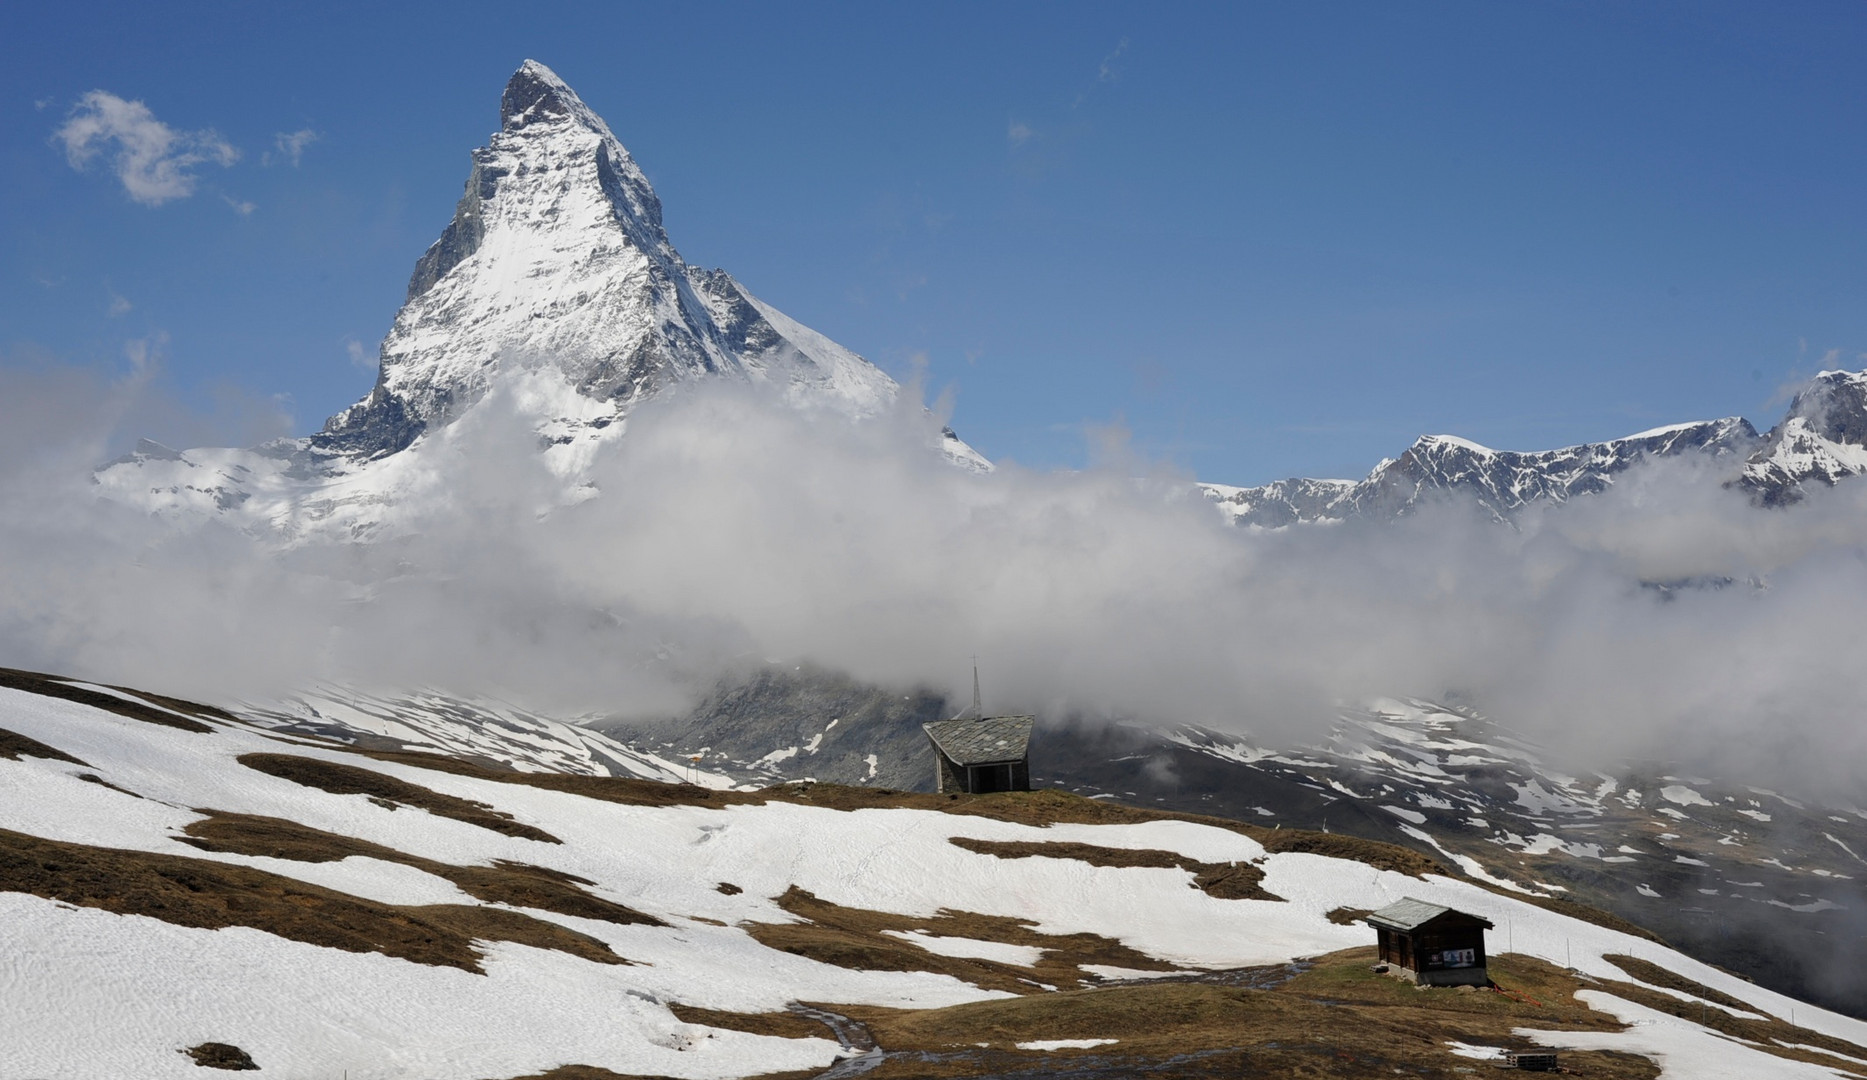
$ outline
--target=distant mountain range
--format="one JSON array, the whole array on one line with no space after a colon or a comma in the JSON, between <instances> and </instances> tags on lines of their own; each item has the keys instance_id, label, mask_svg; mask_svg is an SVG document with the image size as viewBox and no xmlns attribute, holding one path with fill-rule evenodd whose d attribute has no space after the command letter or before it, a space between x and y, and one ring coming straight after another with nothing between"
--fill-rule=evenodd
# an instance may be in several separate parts
<instances>
[{"instance_id":1,"label":"distant mountain range","mask_svg":"<svg viewBox=\"0 0 1867 1080\"><path fill-rule=\"evenodd\" d=\"M1817 376L1794 397L1784 418L1764 436L1741 417L1666 426L1610 441L1537 452L1497 451L1451 435L1425 435L1397 458L1382 461L1361 481L1293 478L1250 489L1203 483L1205 492L1234 523L1272 528L1361 517L1398 517L1430 501L1452 495L1467 497L1501 521L1534 503L1563 501L1608 490L1622 472L1646 460L1694 455L1709 459L1761 506L1785 506L1801 500L1809 490L1867 472L1867 372L1827 371Z\"/></svg>"}]
</instances>

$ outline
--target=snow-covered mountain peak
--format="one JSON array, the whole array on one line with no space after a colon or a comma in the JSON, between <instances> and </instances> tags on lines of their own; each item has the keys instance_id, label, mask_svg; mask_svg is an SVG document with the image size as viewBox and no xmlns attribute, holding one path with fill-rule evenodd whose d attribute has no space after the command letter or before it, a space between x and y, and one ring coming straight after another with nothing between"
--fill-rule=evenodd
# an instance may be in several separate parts
<instances>
[{"instance_id":1,"label":"snow-covered mountain peak","mask_svg":"<svg viewBox=\"0 0 1867 1080\"><path fill-rule=\"evenodd\" d=\"M1819 373L1792 397L1781 427L1794 423L1811 435L1831 442L1860 445L1867 442L1867 371L1857 372L1832 370Z\"/></svg>"},{"instance_id":2,"label":"snow-covered mountain peak","mask_svg":"<svg viewBox=\"0 0 1867 1080\"><path fill-rule=\"evenodd\" d=\"M1802 499L1806 481L1814 480L1829 486L1844 478L1867 473L1867 373L1832 370L1819 373L1793 397L1783 420L1766 435L1763 445L1746 464L1740 483L1767 505L1785 505Z\"/></svg>"},{"instance_id":3,"label":"snow-covered mountain peak","mask_svg":"<svg viewBox=\"0 0 1867 1080\"><path fill-rule=\"evenodd\" d=\"M601 416L574 418L582 437L598 438L636 404L673 385L713 376L775 385L791 403L864 417L882 411L899 392L893 380L862 358L761 303L726 272L688 266L663 231L660 201L642 171L605 122L550 68L530 59L513 74L501 98L501 129L472 154L469 175L452 219L414 268L407 301L382 344L379 381L366 399L333 417L314 441L322 449L370 459L399 451L436 425L446 424L480 400L501 373L551 368L564 375L580 395L602 405Z\"/></svg>"},{"instance_id":4,"label":"snow-covered mountain peak","mask_svg":"<svg viewBox=\"0 0 1867 1080\"><path fill-rule=\"evenodd\" d=\"M501 126L471 155L468 176L450 222L414 265L405 302L381 346L378 380L365 398L334 416L317 435L249 450L145 448L98 471L99 486L112 497L163 512L239 518L250 527L298 536L334 528L354 539L380 535L383 518L411 499L429 472L399 454L476 407L496 385L555 389L507 395L539 436L569 503L588 495L575 471L597 445L620 436L634 406L672 387L710 379L764 385L790 406L860 419L888 411L900 394L896 382L865 359L756 298L729 273L687 265L664 231L660 202L647 178L607 124L551 68L529 59L512 75L501 97ZM949 431L930 439L949 460L976 472L992 465Z\"/></svg>"},{"instance_id":5,"label":"snow-covered mountain peak","mask_svg":"<svg viewBox=\"0 0 1867 1080\"><path fill-rule=\"evenodd\" d=\"M587 149L583 144L590 136L599 141L597 163L611 210L625 219L625 224L647 230L653 247L667 248L667 253L678 260L662 231L662 206L643 173L603 119L590 109L569 85L544 64L528 59L510 78L501 98L501 131L493 136L493 144L516 149L529 142L548 141L568 142L566 148L572 155Z\"/></svg>"},{"instance_id":6,"label":"snow-covered mountain peak","mask_svg":"<svg viewBox=\"0 0 1867 1080\"><path fill-rule=\"evenodd\" d=\"M539 61L527 58L511 77L502 96L501 107L502 127L509 132L535 121L569 120L608 133L602 121L556 73Z\"/></svg>"},{"instance_id":7,"label":"snow-covered mountain peak","mask_svg":"<svg viewBox=\"0 0 1867 1080\"><path fill-rule=\"evenodd\" d=\"M1461 451L1482 456L1492 456L1497 452L1473 441L1450 435L1439 434L1422 436L1416 441L1415 451L1429 453L1439 451Z\"/></svg>"}]
</instances>

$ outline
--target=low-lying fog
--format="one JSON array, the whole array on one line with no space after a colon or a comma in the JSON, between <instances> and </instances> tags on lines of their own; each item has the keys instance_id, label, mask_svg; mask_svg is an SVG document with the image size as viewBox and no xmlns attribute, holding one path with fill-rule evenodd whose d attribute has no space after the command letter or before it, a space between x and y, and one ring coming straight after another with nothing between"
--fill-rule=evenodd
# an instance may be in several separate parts
<instances>
[{"instance_id":1,"label":"low-lying fog","mask_svg":"<svg viewBox=\"0 0 1867 1080\"><path fill-rule=\"evenodd\" d=\"M1626 474L1608 494L1526 512L1512 529L1454 502L1403 519L1262 532L1230 528L1172 467L1131 457L1111 433L1084 472L1037 472L1009 464L984 477L953 468L931 450L939 425L914 402L859 425L782 407L740 386L693 390L641 407L586 471L601 495L575 504L545 464L533 423L500 391L416 450L447 497L400 508L395 538L369 547L318 540L291 547L219 524L156 517L99 499L90 472L132 437L201 427L134 376L0 368L0 662L223 700L265 697L328 681L494 695L551 713L670 714L724 670L765 660L808 660L870 680L970 694L970 656L978 654L995 709L1207 724L1286 743L1315 737L1339 704L1372 695L1463 696L1485 712L1598 766L1626 756L1663 757L1757 783L1852 793L1867 761L1860 714L1867 695L1860 626L1867 585L1867 481L1838 486L1787 510L1762 511L1725 486L1731 464L1667 460ZM256 440L277 409L228 407L217 430ZM1642 582L1726 582L1663 590Z\"/></svg>"}]
</instances>

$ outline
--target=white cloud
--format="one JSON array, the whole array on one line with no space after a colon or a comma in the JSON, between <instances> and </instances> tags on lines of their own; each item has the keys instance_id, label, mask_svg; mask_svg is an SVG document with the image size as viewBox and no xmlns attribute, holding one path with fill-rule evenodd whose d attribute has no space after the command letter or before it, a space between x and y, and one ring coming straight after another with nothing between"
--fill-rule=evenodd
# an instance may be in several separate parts
<instances>
[{"instance_id":1,"label":"white cloud","mask_svg":"<svg viewBox=\"0 0 1867 1080\"><path fill-rule=\"evenodd\" d=\"M747 657L814 661L884 685L930 684L969 694L969 654L980 654L1001 708L1047 715L1197 723L1305 743L1324 736L1339 704L1375 695L1435 698L1453 689L1500 721L1599 763L1641 756L1691 757L1753 779L1856 782L1867 772L1867 730L1856 719L1867 688L1857 623L1867 588L1867 479L1841 484L1786 510L1761 510L1724 485L1728 462L1667 460L1622 473L1609 493L1541 507L1507 528L1452 500L1400 521L1273 532L1228 528L1183 478L1136 459L1113 437L1090 469L1049 474L1007 465L984 477L956 471L927 450L938 433L908 393L897 415L850 425L775 405L747 389L701 388L641 406L623 439L591 449L585 475L598 497L562 505L521 386L504 387L399 462L425 494L402 504L398 541L372 545L309 537L284 559L261 537L98 502L90 477L104 425L159 437L144 413L98 420L99 394L72 391L68 411L0 375L0 652L19 664L218 698L329 681L484 693L565 712L679 710L682 695ZM36 463L64 441L83 438L62 472ZM1659 591L1642 581L1730 583ZM147 371L159 339L131 350Z\"/></svg>"},{"instance_id":2,"label":"white cloud","mask_svg":"<svg viewBox=\"0 0 1867 1080\"><path fill-rule=\"evenodd\" d=\"M197 182L194 169L205 162L230 167L239 157L238 151L210 128L192 132L176 130L158 120L143 102L126 100L104 90L94 90L83 96L53 137L64 145L69 163L76 169L85 170L100 154L105 154L131 200L150 206L193 195Z\"/></svg>"},{"instance_id":3,"label":"white cloud","mask_svg":"<svg viewBox=\"0 0 1867 1080\"><path fill-rule=\"evenodd\" d=\"M126 314L134 308L130 301L113 290L109 290L109 302L107 310L108 317L117 318Z\"/></svg>"},{"instance_id":4,"label":"white cloud","mask_svg":"<svg viewBox=\"0 0 1867 1080\"><path fill-rule=\"evenodd\" d=\"M1031 127L1019 121L1011 121L1007 131L1007 138L1010 145L1014 149L1022 146L1032 138L1035 133Z\"/></svg>"},{"instance_id":5,"label":"white cloud","mask_svg":"<svg viewBox=\"0 0 1867 1080\"><path fill-rule=\"evenodd\" d=\"M248 200L242 200L222 194L223 201L237 214L243 217L251 215L256 209L256 204Z\"/></svg>"},{"instance_id":6,"label":"white cloud","mask_svg":"<svg viewBox=\"0 0 1867 1080\"><path fill-rule=\"evenodd\" d=\"M274 134L274 150L262 154L262 165L271 165L278 162L286 162L295 168L299 166L305 149L312 143L317 141L322 137L320 133L310 128L305 128L294 132Z\"/></svg>"},{"instance_id":7,"label":"white cloud","mask_svg":"<svg viewBox=\"0 0 1867 1080\"><path fill-rule=\"evenodd\" d=\"M353 337L344 339L343 345L352 365L360 369L375 369L376 361L362 341Z\"/></svg>"}]
</instances>

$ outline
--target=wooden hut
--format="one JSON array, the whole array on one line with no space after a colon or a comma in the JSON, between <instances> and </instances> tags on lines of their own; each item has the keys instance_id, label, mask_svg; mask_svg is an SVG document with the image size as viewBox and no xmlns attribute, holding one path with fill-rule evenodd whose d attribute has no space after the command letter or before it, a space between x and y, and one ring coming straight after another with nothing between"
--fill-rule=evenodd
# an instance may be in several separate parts
<instances>
[{"instance_id":1,"label":"wooden hut","mask_svg":"<svg viewBox=\"0 0 1867 1080\"><path fill-rule=\"evenodd\" d=\"M952 719L922 724L935 753L937 791L942 792L981 793L1030 790L1028 750L1035 719L1031 715Z\"/></svg>"},{"instance_id":2,"label":"wooden hut","mask_svg":"<svg viewBox=\"0 0 1867 1080\"><path fill-rule=\"evenodd\" d=\"M1377 930L1379 957L1398 976L1425 985L1488 985L1484 932L1494 925L1482 917L1408 897L1366 916L1365 921Z\"/></svg>"}]
</instances>

